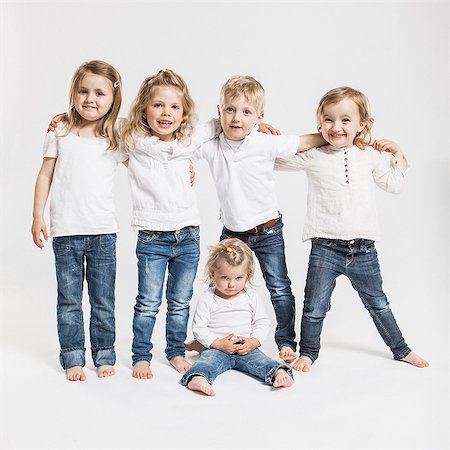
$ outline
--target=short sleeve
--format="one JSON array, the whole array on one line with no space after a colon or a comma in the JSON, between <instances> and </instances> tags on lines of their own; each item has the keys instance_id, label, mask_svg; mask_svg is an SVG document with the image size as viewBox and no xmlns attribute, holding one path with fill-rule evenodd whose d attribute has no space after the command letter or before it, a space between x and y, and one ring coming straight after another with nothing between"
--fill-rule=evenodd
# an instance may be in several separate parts
<instances>
[{"instance_id":1,"label":"short sleeve","mask_svg":"<svg viewBox=\"0 0 450 450\"><path fill-rule=\"evenodd\" d=\"M43 148L43 157L58 158L59 152L59 136L62 136L64 133L66 128L63 122L59 122L55 130L47 133L45 137Z\"/></svg>"},{"instance_id":2,"label":"short sleeve","mask_svg":"<svg viewBox=\"0 0 450 450\"><path fill-rule=\"evenodd\" d=\"M296 135L280 135L276 136L270 136L273 140L274 150L276 158L289 158L295 155L299 147L300 137Z\"/></svg>"}]
</instances>

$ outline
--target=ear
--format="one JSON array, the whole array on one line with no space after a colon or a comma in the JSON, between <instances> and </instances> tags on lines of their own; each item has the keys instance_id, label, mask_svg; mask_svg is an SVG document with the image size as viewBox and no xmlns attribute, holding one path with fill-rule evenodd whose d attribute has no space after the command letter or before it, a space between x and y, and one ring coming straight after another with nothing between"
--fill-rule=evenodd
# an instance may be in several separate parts
<instances>
[{"instance_id":1,"label":"ear","mask_svg":"<svg viewBox=\"0 0 450 450\"><path fill-rule=\"evenodd\" d=\"M365 127L367 122L363 121L360 124L359 128L358 129L358 133L360 133Z\"/></svg>"},{"instance_id":2,"label":"ear","mask_svg":"<svg viewBox=\"0 0 450 450\"><path fill-rule=\"evenodd\" d=\"M258 124L261 123L262 120L264 116L264 112L261 112L259 116L257 118L257 122Z\"/></svg>"},{"instance_id":3,"label":"ear","mask_svg":"<svg viewBox=\"0 0 450 450\"><path fill-rule=\"evenodd\" d=\"M221 114L220 105L217 105L218 116L220 120L221 117Z\"/></svg>"}]
</instances>

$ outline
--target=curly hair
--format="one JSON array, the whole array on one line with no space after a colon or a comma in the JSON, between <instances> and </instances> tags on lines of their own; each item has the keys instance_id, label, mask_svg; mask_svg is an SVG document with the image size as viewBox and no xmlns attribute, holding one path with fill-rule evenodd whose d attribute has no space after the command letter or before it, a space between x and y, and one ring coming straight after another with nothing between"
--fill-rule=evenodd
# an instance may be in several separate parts
<instances>
[{"instance_id":1,"label":"curly hair","mask_svg":"<svg viewBox=\"0 0 450 450\"><path fill-rule=\"evenodd\" d=\"M182 99L183 113L182 120L180 126L174 133L176 139L181 140L189 140L193 132L196 120L195 109L195 103L190 95L186 82L177 74L170 69L161 70L155 75L149 76L142 82L137 95L132 105L122 132L122 138L128 148L133 148L135 144L134 134L139 134L144 136L153 135L152 131L144 115L145 110L149 102L152 98L153 92L156 87L165 86L176 88L180 91Z\"/></svg>"},{"instance_id":2,"label":"curly hair","mask_svg":"<svg viewBox=\"0 0 450 450\"><path fill-rule=\"evenodd\" d=\"M242 240L235 238L229 238L221 241L217 244L209 247L209 254L205 268L205 278L207 283L211 283L213 281L212 274L219 269L220 265L225 262L231 266L234 267L244 264L246 265L246 274L248 283L251 285L255 271L254 257L252 251Z\"/></svg>"},{"instance_id":3,"label":"curly hair","mask_svg":"<svg viewBox=\"0 0 450 450\"><path fill-rule=\"evenodd\" d=\"M368 98L361 92L353 88L344 86L333 89L324 94L320 101L316 114L316 116L319 126L323 116L323 112L325 107L339 102L340 101L347 98L352 100L357 105L361 121L365 124L363 130L357 134L354 140L354 145L363 150L371 141L371 131L374 121L370 114L370 108Z\"/></svg>"}]
</instances>

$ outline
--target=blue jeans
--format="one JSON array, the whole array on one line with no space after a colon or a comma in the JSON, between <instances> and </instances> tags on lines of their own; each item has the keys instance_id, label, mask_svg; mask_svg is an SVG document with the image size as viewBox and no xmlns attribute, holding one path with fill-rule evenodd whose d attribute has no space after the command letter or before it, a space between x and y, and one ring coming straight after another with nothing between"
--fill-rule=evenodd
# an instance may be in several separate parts
<instances>
[{"instance_id":1,"label":"blue jeans","mask_svg":"<svg viewBox=\"0 0 450 450\"><path fill-rule=\"evenodd\" d=\"M169 361L178 356L184 356L185 352L183 344L186 338L189 315L189 303L193 293L193 284L196 274L200 254L199 245L199 226L190 226L180 230L167 232L157 231L139 231L138 235L136 251L138 262L138 293L134 309L133 328L132 358L133 365L142 360L150 362L152 357L151 352L153 346L151 339L158 311L161 304L166 268L168 272L166 290L167 305L166 328L166 356Z\"/></svg>"},{"instance_id":2,"label":"blue jeans","mask_svg":"<svg viewBox=\"0 0 450 450\"><path fill-rule=\"evenodd\" d=\"M293 378L291 367L285 364L282 364L270 358L258 349L253 350L252 352L246 355L228 354L216 349L206 349L201 353L200 357L195 363L183 376L179 382L186 387L192 377L197 376L202 376L207 379L211 385L215 378L222 373L228 370L233 369L250 374L262 380L267 384L272 385L276 371L282 367Z\"/></svg>"},{"instance_id":3,"label":"blue jeans","mask_svg":"<svg viewBox=\"0 0 450 450\"><path fill-rule=\"evenodd\" d=\"M280 218L278 223L257 233L236 232L223 228L220 239L233 238L238 238L247 244L254 252L259 262L266 286L269 291L277 322L275 333L275 340L279 350L283 347L289 347L293 350L296 351L295 332L294 326L295 320L295 299L291 290L291 282L288 276L285 257L285 246L282 232L283 224Z\"/></svg>"},{"instance_id":4,"label":"blue jeans","mask_svg":"<svg viewBox=\"0 0 450 450\"><path fill-rule=\"evenodd\" d=\"M82 302L84 277L86 278L91 308L90 323L89 327L92 358L96 367L107 364L114 365L116 358L114 347L115 337L115 319L114 315L115 299L116 255L116 234L106 234L102 235L79 235L53 238L57 283L57 316L58 334L61 348L60 355L61 366L65 369L75 366L85 366L84 330Z\"/></svg>"},{"instance_id":5,"label":"blue jeans","mask_svg":"<svg viewBox=\"0 0 450 450\"><path fill-rule=\"evenodd\" d=\"M348 241L335 239L313 238L312 243L305 292L305 298L301 326L300 355L308 356L313 362L317 359L320 347L320 336L324 319L331 306L331 295L336 283L336 278L340 275L346 275L359 295L365 308L368 310L377 329L386 344L391 350L395 359L400 359L404 357L411 351L403 338L389 305L387 298L382 289L382 281L376 249L372 240L356 239Z\"/></svg>"}]
</instances>

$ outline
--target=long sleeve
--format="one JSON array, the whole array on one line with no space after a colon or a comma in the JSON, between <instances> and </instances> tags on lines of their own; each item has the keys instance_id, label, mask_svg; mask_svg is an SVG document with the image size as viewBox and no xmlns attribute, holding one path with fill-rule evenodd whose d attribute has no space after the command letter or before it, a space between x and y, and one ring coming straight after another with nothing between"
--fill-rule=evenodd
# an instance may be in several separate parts
<instances>
[{"instance_id":1,"label":"long sleeve","mask_svg":"<svg viewBox=\"0 0 450 450\"><path fill-rule=\"evenodd\" d=\"M274 170L279 171L289 171L293 172L295 171L306 170L309 164L309 152L296 153L293 157L289 158L275 158Z\"/></svg>"},{"instance_id":2,"label":"long sleeve","mask_svg":"<svg viewBox=\"0 0 450 450\"><path fill-rule=\"evenodd\" d=\"M251 299L253 315L252 316L252 331L250 337L255 338L262 344L266 339L270 329L270 320L263 304L256 292L252 292L250 295Z\"/></svg>"},{"instance_id":3,"label":"long sleeve","mask_svg":"<svg viewBox=\"0 0 450 450\"><path fill-rule=\"evenodd\" d=\"M211 307L210 296L209 292L205 292L199 299L194 315L193 320L193 333L196 340L206 347L209 348L212 343L218 336L214 333L212 333L208 326L210 318L211 311Z\"/></svg>"},{"instance_id":4,"label":"long sleeve","mask_svg":"<svg viewBox=\"0 0 450 450\"><path fill-rule=\"evenodd\" d=\"M374 167L373 172L373 178L376 185L385 191L391 193L398 193L402 192L406 179L406 173L410 167L410 166L407 160L403 161L398 161L392 155L389 159L383 158L384 155L377 152L373 154Z\"/></svg>"}]
</instances>

